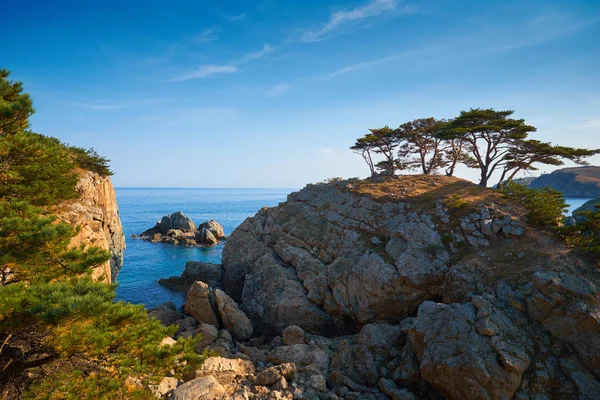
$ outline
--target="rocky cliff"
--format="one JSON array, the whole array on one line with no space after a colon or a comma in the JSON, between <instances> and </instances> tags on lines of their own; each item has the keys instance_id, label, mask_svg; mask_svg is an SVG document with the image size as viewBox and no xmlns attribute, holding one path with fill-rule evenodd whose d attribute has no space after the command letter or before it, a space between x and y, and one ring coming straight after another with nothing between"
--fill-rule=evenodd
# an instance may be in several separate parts
<instances>
[{"instance_id":1,"label":"rocky cliff","mask_svg":"<svg viewBox=\"0 0 600 400\"><path fill-rule=\"evenodd\" d=\"M96 246L109 251L112 255L110 260L95 269L91 275L96 279L101 279L109 282L114 282L122 264L125 240L119 214L115 191L111 181L109 177L104 177L89 171L80 171L77 190L80 195L78 199L62 204L58 213L59 218L68 222L72 225L79 228L77 235L71 239L70 246L74 247L83 244L87 246Z\"/></svg>"},{"instance_id":2,"label":"rocky cliff","mask_svg":"<svg viewBox=\"0 0 600 400\"><path fill-rule=\"evenodd\" d=\"M203 334L199 350L205 346L221 354L183 382L174 381L173 398L336 399L472 399L600 399L600 274L553 237L523 222L525 210L501 197L497 192L454 178L431 176L407 176L380 182L350 180L311 185L289 195L287 201L274 208L264 208L239 226L225 245L222 266L188 264L184 283L195 281L186 298L187 317L168 307L150 314L179 326L180 336Z\"/></svg>"},{"instance_id":3,"label":"rocky cliff","mask_svg":"<svg viewBox=\"0 0 600 400\"><path fill-rule=\"evenodd\" d=\"M585 167L564 168L553 172L549 174L543 175L533 180L528 187L535 188L550 187L563 193L565 197L595 198L600 197L600 166L583 166Z\"/></svg>"}]
</instances>

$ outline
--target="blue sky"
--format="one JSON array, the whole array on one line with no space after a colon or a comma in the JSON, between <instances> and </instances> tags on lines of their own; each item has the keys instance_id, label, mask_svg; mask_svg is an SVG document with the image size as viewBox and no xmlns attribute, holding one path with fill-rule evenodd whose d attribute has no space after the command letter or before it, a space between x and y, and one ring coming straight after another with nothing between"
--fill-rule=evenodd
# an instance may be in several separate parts
<instances>
[{"instance_id":1,"label":"blue sky","mask_svg":"<svg viewBox=\"0 0 600 400\"><path fill-rule=\"evenodd\" d=\"M126 2L38 1L22 0L3 4L0 16L0 34L3 39L0 66L11 70L13 79L23 81L38 110L32 119L32 129L75 145L93 147L112 161L116 186L219 187L299 187L331 177L367 176L368 170L362 159L347 149L370 128L393 126L421 117L449 118L470 107L516 109L515 115L538 127L533 138L565 145L600 149L600 1L361 0L343 1L147 1ZM476 180L476 171L460 170L459 175ZM600 165L599 155L591 163Z\"/></svg>"}]
</instances>

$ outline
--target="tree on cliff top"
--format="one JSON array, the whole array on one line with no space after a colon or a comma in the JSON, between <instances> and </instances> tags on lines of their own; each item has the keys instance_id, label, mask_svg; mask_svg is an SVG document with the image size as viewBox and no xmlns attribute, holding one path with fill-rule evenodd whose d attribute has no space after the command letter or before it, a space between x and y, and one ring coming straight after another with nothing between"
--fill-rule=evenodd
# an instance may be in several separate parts
<instances>
[{"instance_id":1,"label":"tree on cliff top","mask_svg":"<svg viewBox=\"0 0 600 400\"><path fill-rule=\"evenodd\" d=\"M449 150L449 143L443 138L442 134L449 121L439 120L432 117L418 119L402 124L395 132L396 140L400 143L398 164L401 169L409 169L420 168L424 174L428 175L443 167L447 166L450 162L447 157L447 153Z\"/></svg>"},{"instance_id":2,"label":"tree on cliff top","mask_svg":"<svg viewBox=\"0 0 600 400\"><path fill-rule=\"evenodd\" d=\"M519 147L519 143L527 138L529 133L537 131L535 127L525 124L525 120L509 118L515 112L511 110L497 111L493 109L471 109L467 111L462 111L460 115L452 121L445 135L445 139L462 139L468 144L476 164L480 171L480 186L486 186L493 173L503 168L507 156L515 149Z\"/></svg>"},{"instance_id":3,"label":"tree on cliff top","mask_svg":"<svg viewBox=\"0 0 600 400\"><path fill-rule=\"evenodd\" d=\"M24 130L28 127L29 123L28 119L34 112L32 101L29 94L23 93L22 83L9 80L10 71L4 69L0 69L0 137Z\"/></svg>"}]
</instances>

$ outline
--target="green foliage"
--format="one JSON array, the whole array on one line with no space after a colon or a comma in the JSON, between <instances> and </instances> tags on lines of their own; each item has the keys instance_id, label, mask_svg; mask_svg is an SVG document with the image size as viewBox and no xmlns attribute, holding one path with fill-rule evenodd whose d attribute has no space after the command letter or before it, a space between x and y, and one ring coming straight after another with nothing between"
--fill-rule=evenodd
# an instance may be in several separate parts
<instances>
[{"instance_id":1,"label":"green foliage","mask_svg":"<svg viewBox=\"0 0 600 400\"><path fill-rule=\"evenodd\" d=\"M549 227L554 228L559 226L563 219L563 214L567 208L564 198L560 192L550 188L544 188L532 189L522 185L513 182L509 182L499 189L506 197L521 203L525 206L528 212L527 216L528 222L544 227Z\"/></svg>"},{"instance_id":2,"label":"green foliage","mask_svg":"<svg viewBox=\"0 0 600 400\"><path fill-rule=\"evenodd\" d=\"M598 204L595 211L588 211L580 212L579 215L584 218L579 220L577 224L572 226L560 228L560 232L564 237L567 244L573 247L577 250L587 255L600 266L600 204Z\"/></svg>"},{"instance_id":3,"label":"green foliage","mask_svg":"<svg viewBox=\"0 0 600 400\"><path fill-rule=\"evenodd\" d=\"M174 334L174 327L168 328L162 326L159 321L149 319L143 307L114 301L114 286L92 281L88 278L82 279L74 278L66 282L29 285L17 284L0 287L0 333L8 327L14 332L34 324L39 324L49 330L44 344L52 350L61 366L61 373L36 381L30 388L28 398L67 398L75 394L83 398L87 395L105 398L128 398L129 389L125 383L127 376L143 377L146 382L155 382L179 362L178 374L198 366L205 356L198 355L193 351L197 340L179 340L173 347L160 344L165 336ZM68 362L74 357L85 360L89 363L75 365ZM92 382L77 377L83 372L94 375ZM25 322L26 326L20 326L19 321Z\"/></svg>"},{"instance_id":4,"label":"green foliage","mask_svg":"<svg viewBox=\"0 0 600 400\"><path fill-rule=\"evenodd\" d=\"M0 69L0 137L4 136L8 136L21 131L27 128L29 123L28 119L34 112L32 101L29 95L23 93L22 83L9 80L10 71L4 69Z\"/></svg>"},{"instance_id":5,"label":"green foliage","mask_svg":"<svg viewBox=\"0 0 600 400\"><path fill-rule=\"evenodd\" d=\"M97 247L68 248L77 230L50 213L48 208L59 209L62 201L77 197L75 187L77 182L76 167L92 171L104 176L111 175L107 159L98 155L95 150L67 146L56 139L27 131L28 119L33 110L29 96L22 93L22 85L8 80L8 72L0 69L0 397L23 397L29 399L144 399L153 397L146 388L174 369L177 377L197 367L208 354L196 355L195 347L200 338L178 340L173 346L161 345L162 338L175 334L175 327L164 328L159 321L149 319L144 307L114 301L114 285L91 281L91 270L110 259L110 253ZM3 391L10 385L12 392Z\"/></svg>"},{"instance_id":6,"label":"green foliage","mask_svg":"<svg viewBox=\"0 0 600 400\"><path fill-rule=\"evenodd\" d=\"M46 205L55 204L62 200L77 197L75 186L78 178L73 171L74 165L72 158L67 148L56 139L25 131L10 136L0 137L0 197L8 197L27 200L35 205Z\"/></svg>"},{"instance_id":7,"label":"green foliage","mask_svg":"<svg viewBox=\"0 0 600 400\"><path fill-rule=\"evenodd\" d=\"M77 166L85 170L91 171L103 176L110 176L114 173L110 170L109 165L110 160L101 156L92 148L87 150L80 147L71 146L68 149L72 155Z\"/></svg>"},{"instance_id":8,"label":"green foliage","mask_svg":"<svg viewBox=\"0 0 600 400\"><path fill-rule=\"evenodd\" d=\"M90 272L92 268L108 260L111 256L108 252L98 248L78 248L68 249L67 247L75 231L72 227L64 222L57 222L54 215L43 215L43 210L24 201L10 200L0 202L0 268L10 268L14 274L11 280L16 281L25 280L31 282L48 281Z\"/></svg>"},{"instance_id":9,"label":"green foliage","mask_svg":"<svg viewBox=\"0 0 600 400\"><path fill-rule=\"evenodd\" d=\"M449 197L443 200L444 205L450 210L463 210L467 209L470 205L471 203L467 201L462 200L459 195L455 194L454 194Z\"/></svg>"}]
</instances>

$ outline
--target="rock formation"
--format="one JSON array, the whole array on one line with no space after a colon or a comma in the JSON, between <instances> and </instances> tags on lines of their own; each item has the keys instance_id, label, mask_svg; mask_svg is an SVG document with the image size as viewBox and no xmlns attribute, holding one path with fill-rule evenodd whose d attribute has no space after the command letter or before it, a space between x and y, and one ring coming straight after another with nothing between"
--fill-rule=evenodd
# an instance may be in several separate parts
<instances>
[{"instance_id":1,"label":"rock formation","mask_svg":"<svg viewBox=\"0 0 600 400\"><path fill-rule=\"evenodd\" d=\"M552 173L543 175L530 182L529 187L536 188L550 187L561 192L566 197L595 198L600 197L600 166L585 166L581 167L565 168L553 171Z\"/></svg>"},{"instance_id":2,"label":"rock formation","mask_svg":"<svg viewBox=\"0 0 600 400\"><path fill-rule=\"evenodd\" d=\"M202 223L197 229L193 221L180 211L164 216L157 222L155 226L145 231L139 235L142 239L152 242L161 242L169 244L179 244L188 246L207 245L214 245L218 243L220 239L225 239L225 235L221 225L213 220Z\"/></svg>"},{"instance_id":3,"label":"rock formation","mask_svg":"<svg viewBox=\"0 0 600 400\"><path fill-rule=\"evenodd\" d=\"M109 177L104 177L89 171L84 171L80 175L76 188L80 196L77 200L66 202L62 205L58 217L76 227L80 228L76 235L71 241L70 246L76 247L82 244L99 247L112 253L111 259L94 270L92 276L97 279L102 279L108 282L114 282L121 268L125 246L125 240L119 215L115 191L111 181Z\"/></svg>"},{"instance_id":4,"label":"rock formation","mask_svg":"<svg viewBox=\"0 0 600 400\"><path fill-rule=\"evenodd\" d=\"M197 350L209 349L221 355L185 378L172 391L174 398L289 399L593 399L600 398L600 335L599 272L555 239L521 221L525 211L494 192L454 178L432 177L403 177L376 184L353 180L307 186L276 208L262 209L233 232L224 249L223 265L199 265L184 310L195 317L189 324L184 314L174 318L173 307L164 306L155 316L180 326L178 336L203 335Z\"/></svg>"}]
</instances>

